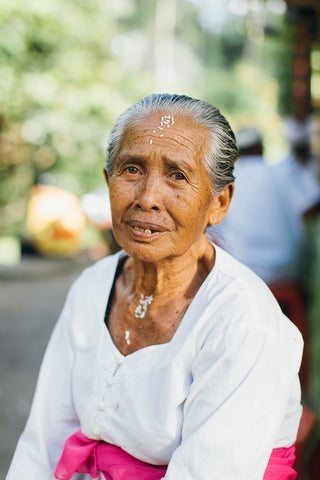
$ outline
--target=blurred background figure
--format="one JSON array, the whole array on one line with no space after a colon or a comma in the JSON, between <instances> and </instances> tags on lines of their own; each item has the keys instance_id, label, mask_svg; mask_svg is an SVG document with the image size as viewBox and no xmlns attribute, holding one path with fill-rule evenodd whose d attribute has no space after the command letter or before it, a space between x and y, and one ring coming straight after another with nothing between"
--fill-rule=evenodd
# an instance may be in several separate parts
<instances>
[{"instance_id":1,"label":"blurred background figure","mask_svg":"<svg viewBox=\"0 0 320 480\"><path fill-rule=\"evenodd\" d=\"M236 184L234 196L228 214L221 224L219 229L210 228L209 234L214 236L222 246L250 268L269 284L284 282L289 282L299 283L306 251L306 237L303 225L303 214L320 200L320 186L315 176L303 164L296 161L292 155L279 164L272 166L264 162L263 153L263 143L261 133L254 127L238 130L237 136L240 158L235 168Z\"/></svg>"},{"instance_id":2,"label":"blurred background figure","mask_svg":"<svg viewBox=\"0 0 320 480\"><path fill-rule=\"evenodd\" d=\"M292 166L297 164L301 167L300 172L309 171L310 185L313 193L314 189L315 177L319 179L319 167L317 159L312 150L311 139L313 132L312 124L310 119L307 115L299 119L299 116L289 116L284 122L284 136L290 147L290 153L283 163ZM311 195L307 191L305 195Z\"/></svg>"},{"instance_id":3,"label":"blurred background figure","mask_svg":"<svg viewBox=\"0 0 320 480\"><path fill-rule=\"evenodd\" d=\"M290 148L289 155L274 167L274 172L281 198L288 203L290 207L288 211L288 220L290 227L290 240L288 252L292 255L292 258L296 258L296 262L292 264L292 274L289 278L297 283L304 289L305 277L310 259L310 246L307 240L305 219L308 218L309 224L315 221L319 211L320 199L319 166L319 162L317 156L312 152L311 141L312 129L310 119L307 117L300 118L296 116L292 116L285 120L284 125L284 136L288 143Z\"/></svg>"}]
</instances>

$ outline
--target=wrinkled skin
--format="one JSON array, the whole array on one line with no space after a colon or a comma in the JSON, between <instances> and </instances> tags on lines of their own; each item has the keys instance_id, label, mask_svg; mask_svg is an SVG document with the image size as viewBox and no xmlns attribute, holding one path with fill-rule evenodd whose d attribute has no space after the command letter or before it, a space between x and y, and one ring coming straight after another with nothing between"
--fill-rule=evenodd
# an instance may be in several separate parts
<instances>
[{"instance_id":1,"label":"wrinkled skin","mask_svg":"<svg viewBox=\"0 0 320 480\"><path fill-rule=\"evenodd\" d=\"M170 341L192 299L214 264L216 251L205 235L206 225L219 223L227 212L233 191L233 184L228 185L219 196L213 196L210 180L202 159L208 147L208 134L205 128L180 115L162 129L161 119L167 112L161 112L147 115L128 127L123 136L113 174L110 178L105 172L109 186L114 235L117 241L129 255L123 272L117 282L109 323L109 329L115 343L122 353L127 354L151 344ZM135 318L134 312L142 294L155 296L143 320ZM125 331L130 331L130 345L126 340Z\"/></svg>"}]
</instances>

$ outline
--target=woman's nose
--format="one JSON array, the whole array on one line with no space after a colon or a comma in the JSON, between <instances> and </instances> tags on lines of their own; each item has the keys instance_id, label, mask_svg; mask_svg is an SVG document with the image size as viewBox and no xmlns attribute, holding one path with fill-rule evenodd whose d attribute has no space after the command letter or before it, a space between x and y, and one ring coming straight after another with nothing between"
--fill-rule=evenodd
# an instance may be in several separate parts
<instances>
[{"instance_id":1,"label":"woman's nose","mask_svg":"<svg viewBox=\"0 0 320 480\"><path fill-rule=\"evenodd\" d=\"M153 210L157 211L162 209L162 202L163 188L161 188L161 181L153 176L149 176L151 177L147 177L142 181L137 189L137 193L135 203L136 207L147 211L148 210Z\"/></svg>"}]
</instances>

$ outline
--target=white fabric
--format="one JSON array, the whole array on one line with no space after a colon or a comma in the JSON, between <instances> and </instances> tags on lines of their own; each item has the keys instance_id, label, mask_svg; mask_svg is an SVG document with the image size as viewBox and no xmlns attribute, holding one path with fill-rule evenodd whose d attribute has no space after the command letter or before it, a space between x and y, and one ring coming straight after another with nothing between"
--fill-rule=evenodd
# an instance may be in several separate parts
<instances>
[{"instance_id":1,"label":"white fabric","mask_svg":"<svg viewBox=\"0 0 320 480\"><path fill-rule=\"evenodd\" d=\"M277 165L273 166L266 165L260 156L244 156L237 163L235 169L235 192L228 212L224 220L216 227L209 227L209 235L214 235L225 249L251 269L267 283L298 280L301 272L301 262L305 260L306 239L302 219L303 213L320 199L320 186L315 176L311 171L297 163L292 156Z\"/></svg>"},{"instance_id":2,"label":"white fabric","mask_svg":"<svg viewBox=\"0 0 320 480\"><path fill-rule=\"evenodd\" d=\"M307 142L310 142L311 137L316 134L315 124L313 125L310 118L303 119L299 120L297 118L290 116L285 119L284 123L284 127L283 131L285 139L292 145L300 145Z\"/></svg>"},{"instance_id":3,"label":"white fabric","mask_svg":"<svg viewBox=\"0 0 320 480\"><path fill-rule=\"evenodd\" d=\"M320 200L320 186L318 178L317 180L318 170L318 165L315 157L311 157L308 163L303 165L296 160L294 154L291 154L281 162L274 166L274 175L278 182L279 187L286 191L295 213L301 220L301 215Z\"/></svg>"},{"instance_id":4,"label":"white fabric","mask_svg":"<svg viewBox=\"0 0 320 480\"><path fill-rule=\"evenodd\" d=\"M18 444L7 480L52 480L55 466L67 437L80 427L85 435L118 445L137 458L153 464L169 464L165 480L258 480L262 479L271 450L277 447L288 447L294 443L301 413L298 373L302 349L301 335L293 324L285 317L265 284L254 274L217 246L216 264L196 295L170 343L146 347L125 357L116 348L104 323L104 313L118 260L123 252L106 258L84 271L72 288L48 346L41 369L30 417Z\"/></svg>"}]
</instances>

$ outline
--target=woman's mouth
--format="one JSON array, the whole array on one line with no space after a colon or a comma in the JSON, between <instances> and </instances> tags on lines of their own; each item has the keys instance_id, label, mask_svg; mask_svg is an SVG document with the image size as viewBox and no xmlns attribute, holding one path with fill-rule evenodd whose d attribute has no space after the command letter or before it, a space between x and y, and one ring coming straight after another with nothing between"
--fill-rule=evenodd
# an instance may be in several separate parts
<instances>
[{"instance_id":1,"label":"woman's mouth","mask_svg":"<svg viewBox=\"0 0 320 480\"><path fill-rule=\"evenodd\" d=\"M129 221L129 225L132 233L135 237L140 238L151 238L158 235L162 233L167 230L163 226L154 224L134 221L130 222Z\"/></svg>"},{"instance_id":2,"label":"woman's mouth","mask_svg":"<svg viewBox=\"0 0 320 480\"><path fill-rule=\"evenodd\" d=\"M153 233L154 233L151 229L147 228L135 227L132 228L136 231L142 232L146 234L151 235Z\"/></svg>"}]
</instances>

